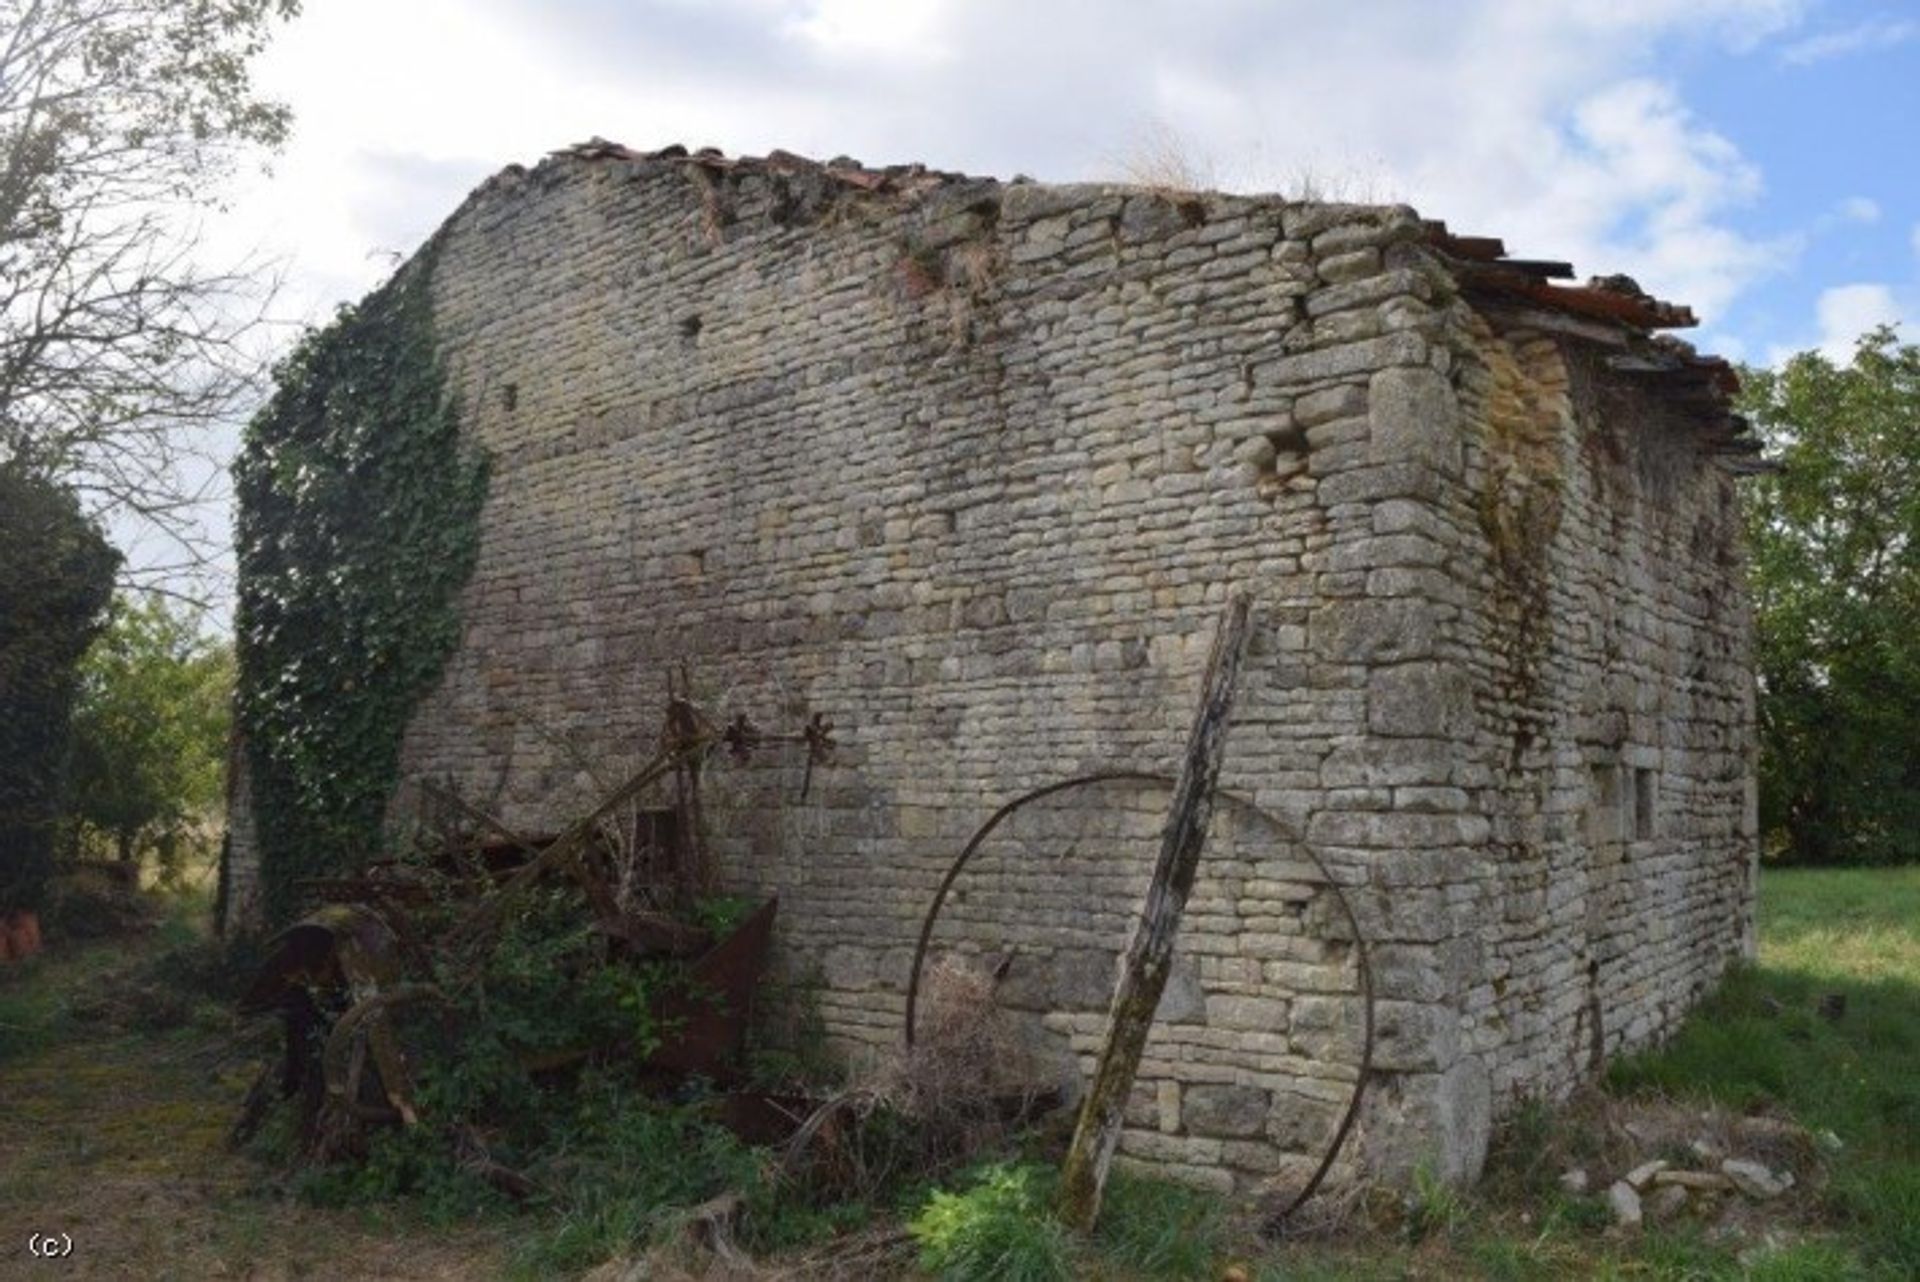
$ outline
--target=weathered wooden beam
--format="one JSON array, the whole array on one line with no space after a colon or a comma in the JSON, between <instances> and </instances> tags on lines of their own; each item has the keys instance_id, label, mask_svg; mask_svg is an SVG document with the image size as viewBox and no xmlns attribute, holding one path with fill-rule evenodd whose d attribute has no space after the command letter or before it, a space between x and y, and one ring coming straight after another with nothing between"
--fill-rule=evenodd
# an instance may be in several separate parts
<instances>
[{"instance_id":1,"label":"weathered wooden beam","mask_svg":"<svg viewBox=\"0 0 1920 1282\"><path fill-rule=\"evenodd\" d=\"M1575 273L1572 264L1564 261L1502 258L1498 265L1534 278L1547 279L1574 279Z\"/></svg>"},{"instance_id":2,"label":"weathered wooden beam","mask_svg":"<svg viewBox=\"0 0 1920 1282\"><path fill-rule=\"evenodd\" d=\"M1170 969L1176 932L1196 875L1210 823L1238 672L1250 633L1250 601L1237 595L1225 610L1209 659L1198 707L1145 900L1112 1001L1107 1040L1083 1104L1063 1169L1059 1209L1064 1222L1084 1233L1092 1230L1123 1123L1125 1106Z\"/></svg>"}]
</instances>

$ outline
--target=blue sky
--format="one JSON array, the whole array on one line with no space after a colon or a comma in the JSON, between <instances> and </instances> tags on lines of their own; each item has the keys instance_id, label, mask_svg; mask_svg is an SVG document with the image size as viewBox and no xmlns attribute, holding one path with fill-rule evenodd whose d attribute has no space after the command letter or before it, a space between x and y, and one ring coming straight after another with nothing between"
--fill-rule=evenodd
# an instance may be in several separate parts
<instances>
[{"instance_id":1,"label":"blue sky","mask_svg":"<svg viewBox=\"0 0 1920 1282\"><path fill-rule=\"evenodd\" d=\"M1737 212L1737 226L1749 235L1797 238L1796 251L1777 273L1757 279L1717 324L1743 341L1749 359L1760 361L1819 341L1838 348L1868 319L1920 318L1920 17L1920 3L1849 3L1819 5L1805 28L1733 57L1701 47L1675 51L1667 67L1701 117L1711 123L1762 173L1764 186L1757 200ZM1910 323L1906 336L1920 338Z\"/></svg>"},{"instance_id":2,"label":"blue sky","mask_svg":"<svg viewBox=\"0 0 1920 1282\"><path fill-rule=\"evenodd\" d=\"M1693 305L1706 322L1689 336L1706 349L1757 362L1817 344L1840 356L1868 325L1906 319L1908 338L1920 334L1920 0L677 0L311 0L260 64L261 87L293 105L296 135L271 172L240 183L215 231L215 252L264 254L284 263L286 334L373 286L490 172L597 134L638 147L714 144L734 154L787 150L1053 180L1123 179L1170 153L1209 185L1407 202L1465 232L1503 236L1516 253L1571 260L1582 276L1626 271L1659 296Z\"/></svg>"}]
</instances>

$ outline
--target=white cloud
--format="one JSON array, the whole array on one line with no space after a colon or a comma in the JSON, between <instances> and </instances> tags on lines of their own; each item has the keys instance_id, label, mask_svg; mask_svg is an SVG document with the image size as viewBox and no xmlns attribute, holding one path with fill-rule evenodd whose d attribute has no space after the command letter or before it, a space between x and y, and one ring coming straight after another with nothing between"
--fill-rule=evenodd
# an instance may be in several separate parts
<instances>
[{"instance_id":1,"label":"white cloud","mask_svg":"<svg viewBox=\"0 0 1920 1282\"><path fill-rule=\"evenodd\" d=\"M1836 211L1841 218L1848 221L1864 224L1876 223L1883 214L1880 205L1872 199L1864 196L1853 196L1844 199L1836 206Z\"/></svg>"},{"instance_id":2,"label":"white cloud","mask_svg":"<svg viewBox=\"0 0 1920 1282\"><path fill-rule=\"evenodd\" d=\"M827 53L855 58L876 57L929 63L943 61L951 52L943 37L945 7L937 0L815 0L808 10L789 20L790 27Z\"/></svg>"},{"instance_id":3,"label":"white cloud","mask_svg":"<svg viewBox=\"0 0 1920 1282\"><path fill-rule=\"evenodd\" d=\"M1429 161L1417 185L1435 193L1437 208L1473 210L1481 228L1503 234L1511 247L1542 256L1571 259L1584 274L1627 272L1656 294L1692 305L1705 316L1721 312L1746 285L1784 265L1795 249L1791 239L1758 239L1734 229L1726 215L1760 195L1762 177L1733 144L1694 117L1671 87L1642 78L1596 87L1572 106L1564 124L1549 115L1532 123L1526 140L1515 135L1506 154L1485 154L1464 167Z\"/></svg>"},{"instance_id":4,"label":"white cloud","mask_svg":"<svg viewBox=\"0 0 1920 1282\"><path fill-rule=\"evenodd\" d=\"M1817 336L1809 342L1797 346L1779 345L1769 350L1769 363L1778 365L1802 349L1815 348L1836 364L1850 364L1858 337L1879 325L1902 325L1911 314L1893 288L1883 283L1856 283L1826 289L1819 296L1815 309Z\"/></svg>"},{"instance_id":5,"label":"white cloud","mask_svg":"<svg viewBox=\"0 0 1920 1282\"><path fill-rule=\"evenodd\" d=\"M1920 36L1920 23L1913 20L1879 18L1860 23L1851 27L1821 33L1788 44L1781 50L1780 60L1783 64L1802 66L1849 55L1894 47Z\"/></svg>"},{"instance_id":6,"label":"white cloud","mask_svg":"<svg viewBox=\"0 0 1920 1282\"><path fill-rule=\"evenodd\" d=\"M1194 141L1196 168L1241 191L1297 188L1304 177L1335 197L1407 201L1465 232L1503 236L1516 254L1572 260L1582 275L1621 272L1719 323L1744 288L1790 261L1798 241L1743 231L1736 214L1762 192L1762 177L1732 142L1694 114L1676 88L1647 74L1664 41L1747 49L1794 26L1811 0L1378 0L1362 5L1274 5L1265 0L500 0L333 0L307 6L260 63L261 85L295 107L295 137L270 178L246 185L217 229L219 257L259 248L288 262L287 316L315 320L377 283L490 172L597 134L647 149L675 142L758 155L774 148L1058 181L1120 177L1145 128Z\"/></svg>"},{"instance_id":7,"label":"white cloud","mask_svg":"<svg viewBox=\"0 0 1920 1282\"><path fill-rule=\"evenodd\" d=\"M1177 6L1106 0L574 0L564 5L521 0L336 0L308 9L267 55L262 80L296 107L296 137L273 182L254 186L225 234L292 254L297 313L312 316L384 275L387 250L409 250L490 170L596 134L645 148L675 141L756 153L775 148L1064 180L1118 176L1144 125L1202 142L1203 164L1231 187L1275 189L1305 176L1361 199L1405 199L1467 231L1504 235L1516 251L1573 259L1583 273L1629 271L1651 290L1711 313L1789 255L1792 245L1741 234L1727 216L1758 193L1761 178L1729 142L1691 114L1674 89L1634 74L1660 39L1680 34L1741 48L1796 21L1802 0L1476 0L1445 6L1402 0L1333 9L1223 0Z\"/></svg>"}]
</instances>

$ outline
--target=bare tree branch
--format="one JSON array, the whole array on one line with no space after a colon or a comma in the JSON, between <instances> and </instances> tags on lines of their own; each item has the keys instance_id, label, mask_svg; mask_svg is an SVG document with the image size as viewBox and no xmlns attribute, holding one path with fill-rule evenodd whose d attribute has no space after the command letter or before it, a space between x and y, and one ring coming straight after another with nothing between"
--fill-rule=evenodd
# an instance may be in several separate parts
<instances>
[{"instance_id":1,"label":"bare tree branch","mask_svg":"<svg viewBox=\"0 0 1920 1282\"><path fill-rule=\"evenodd\" d=\"M205 567L223 539L202 527L219 437L256 400L264 365L266 310L278 281L257 262L211 271L203 265L200 213L216 207L219 187L249 153L279 146L289 127L286 107L254 96L247 65L264 47L276 18L291 17L297 0L0 0L0 471L46 476L76 489L96 517L134 521L180 549L188 566Z\"/></svg>"}]
</instances>

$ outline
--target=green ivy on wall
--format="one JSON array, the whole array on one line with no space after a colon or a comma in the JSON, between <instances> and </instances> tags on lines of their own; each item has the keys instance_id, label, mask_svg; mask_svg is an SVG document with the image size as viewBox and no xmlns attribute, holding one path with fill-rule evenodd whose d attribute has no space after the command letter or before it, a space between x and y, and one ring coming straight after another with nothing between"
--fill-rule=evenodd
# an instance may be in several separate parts
<instances>
[{"instance_id":1,"label":"green ivy on wall","mask_svg":"<svg viewBox=\"0 0 1920 1282\"><path fill-rule=\"evenodd\" d=\"M276 371L276 393L251 424L236 471L240 584L238 606L239 714L247 742L265 913L270 924L286 922L302 907L301 880L353 871L380 850L384 814L396 780L401 739L410 714L458 643L457 596L476 562L479 515L488 482L485 456L462 439L434 330L430 290L438 247L430 244L389 283L301 342Z\"/></svg>"}]
</instances>

